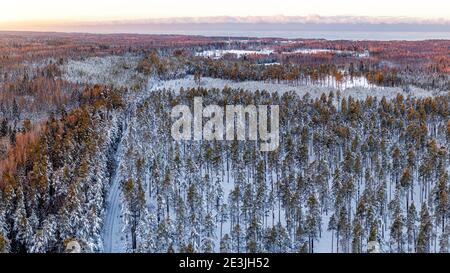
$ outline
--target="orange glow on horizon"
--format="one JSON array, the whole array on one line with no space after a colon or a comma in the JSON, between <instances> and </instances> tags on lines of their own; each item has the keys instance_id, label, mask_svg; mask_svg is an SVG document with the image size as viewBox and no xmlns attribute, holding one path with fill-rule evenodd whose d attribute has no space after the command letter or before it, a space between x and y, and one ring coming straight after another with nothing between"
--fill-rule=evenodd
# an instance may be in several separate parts
<instances>
[{"instance_id":1,"label":"orange glow on horizon","mask_svg":"<svg viewBox=\"0 0 450 273\"><path fill-rule=\"evenodd\" d=\"M346 0L337 1L333 0L318 0L314 1L304 0L245 0L239 0L218 1L210 0L191 0L187 1L171 0L81 0L74 1L62 0L57 1L51 0L15 0L13 1L4 1L0 6L0 30L39 30L49 28L63 28L64 26L102 23L116 21L158 18L224 16L242 17L247 16L272 16L281 14L287 16L305 16L313 14L318 14L322 16L348 16L346 15L377 17L381 16L394 17L409 17L445 20L450 20L450 0L435 0L421 1L417 0L403 1L380 0L376 1Z\"/></svg>"}]
</instances>

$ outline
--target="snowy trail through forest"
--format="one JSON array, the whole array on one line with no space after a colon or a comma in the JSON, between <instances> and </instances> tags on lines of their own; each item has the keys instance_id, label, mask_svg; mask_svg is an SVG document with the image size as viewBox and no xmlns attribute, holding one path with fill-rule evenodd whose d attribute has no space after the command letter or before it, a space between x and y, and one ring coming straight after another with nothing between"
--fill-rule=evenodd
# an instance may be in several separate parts
<instances>
[{"instance_id":1,"label":"snowy trail through forest","mask_svg":"<svg viewBox=\"0 0 450 273\"><path fill-rule=\"evenodd\" d=\"M122 227L123 225L121 217L121 181L122 177L121 168L122 164L127 164L126 162L122 162L127 158L124 156L127 146L127 137L129 136L130 122L135 114L137 104L145 99L149 93L154 91L160 88L160 82L154 79L150 79L148 87L140 94L129 98L131 102L126 112L123 124L122 132L115 158L115 169L111 179L112 183L107 198L106 212L105 215L103 231L103 251L107 253L117 253L126 252L126 236L123 232Z\"/></svg>"},{"instance_id":2,"label":"snowy trail through forest","mask_svg":"<svg viewBox=\"0 0 450 273\"><path fill-rule=\"evenodd\" d=\"M120 172L121 160L123 159L124 149L124 140L128 134L128 122L130 118L130 112L128 109L124 124L123 131L118 148L116 156L116 163L114 173L112 177L112 183L107 199L107 210L105 220L104 233L103 237L104 247L104 252L110 253L119 252L124 252L121 242L121 227L120 223L121 219L120 206L120 188Z\"/></svg>"}]
</instances>

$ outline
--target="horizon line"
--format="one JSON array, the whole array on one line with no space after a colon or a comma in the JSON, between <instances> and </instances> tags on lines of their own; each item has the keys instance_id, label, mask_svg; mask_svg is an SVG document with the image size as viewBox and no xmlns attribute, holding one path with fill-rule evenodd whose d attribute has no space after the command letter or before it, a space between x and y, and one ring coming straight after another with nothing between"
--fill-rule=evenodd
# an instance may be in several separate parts
<instances>
[{"instance_id":1,"label":"horizon line","mask_svg":"<svg viewBox=\"0 0 450 273\"><path fill-rule=\"evenodd\" d=\"M172 17L160 17L138 18L133 19L129 18L93 19L51 19L47 20L37 19L10 21L0 21L0 27L5 26L38 26L49 27L80 26L128 24L159 24L163 25L170 24L262 24L287 24L291 23L304 24L395 24L443 25L450 25L450 19L441 17L436 18L424 17L400 16L372 16L350 15L323 16L315 14L300 16L272 15L268 16L234 16L224 15L220 16Z\"/></svg>"}]
</instances>

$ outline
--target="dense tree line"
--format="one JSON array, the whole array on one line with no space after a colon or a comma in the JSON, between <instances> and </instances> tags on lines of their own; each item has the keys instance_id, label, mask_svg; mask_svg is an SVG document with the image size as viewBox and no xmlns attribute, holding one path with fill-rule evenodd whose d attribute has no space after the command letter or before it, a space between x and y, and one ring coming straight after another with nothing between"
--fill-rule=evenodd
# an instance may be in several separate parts
<instances>
[{"instance_id":1,"label":"dense tree line","mask_svg":"<svg viewBox=\"0 0 450 273\"><path fill-rule=\"evenodd\" d=\"M257 59L253 61L234 59L229 60L223 59L216 60L207 58L193 59L186 62L187 69L187 73L193 75L197 72L206 77L221 78L236 81L244 81L248 80L267 81L279 83L287 83L295 85L312 85L316 84L334 86L340 89L340 86L345 79L351 80L357 77L365 77L369 83L374 85L394 87L413 85L432 90L447 90L450 86L450 80L448 74L442 73L429 73L418 70L385 67L373 61L369 63L356 60L353 62L345 62L339 66L335 61L322 62L317 60L318 56L314 56L314 62L295 62L289 61L267 65L259 63Z\"/></svg>"},{"instance_id":2,"label":"dense tree line","mask_svg":"<svg viewBox=\"0 0 450 273\"><path fill-rule=\"evenodd\" d=\"M103 243L101 236L102 221L104 206L104 197L109 187L109 179L115 146L121 131L121 110L124 106L121 91L100 86L86 87L81 96L82 106L67 113L63 112L60 118L50 117L39 134L29 132L17 133L17 144L9 151L8 156L2 163L2 176L0 182L0 252L60 252L64 250L64 242L76 237L88 251L101 251Z\"/></svg>"}]
</instances>

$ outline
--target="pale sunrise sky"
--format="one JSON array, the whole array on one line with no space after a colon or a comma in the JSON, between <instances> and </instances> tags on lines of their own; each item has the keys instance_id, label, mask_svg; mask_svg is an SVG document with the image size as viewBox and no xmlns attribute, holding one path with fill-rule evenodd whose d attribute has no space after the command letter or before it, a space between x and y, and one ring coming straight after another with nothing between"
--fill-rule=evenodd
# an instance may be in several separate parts
<instances>
[{"instance_id":1,"label":"pale sunrise sky","mask_svg":"<svg viewBox=\"0 0 450 273\"><path fill-rule=\"evenodd\" d=\"M41 0L1 0L0 5L0 25L13 25L25 22L29 23L38 22L69 22L123 20L175 17L236 16L271 16L275 15L296 16L314 15L329 16L347 15L368 16L398 16L417 17L431 19L450 19L450 0L407 1L387 0L263 0L179 0Z\"/></svg>"}]
</instances>

